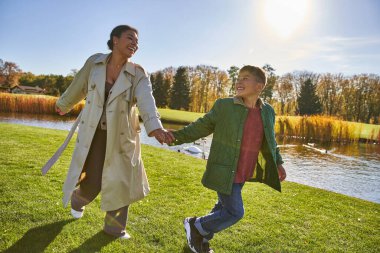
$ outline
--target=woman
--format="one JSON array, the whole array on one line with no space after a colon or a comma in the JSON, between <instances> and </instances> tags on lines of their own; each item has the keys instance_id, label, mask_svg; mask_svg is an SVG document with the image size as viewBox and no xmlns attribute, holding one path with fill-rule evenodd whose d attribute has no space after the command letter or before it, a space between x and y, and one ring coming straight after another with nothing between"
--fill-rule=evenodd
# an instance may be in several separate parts
<instances>
[{"instance_id":1,"label":"woman","mask_svg":"<svg viewBox=\"0 0 380 253\"><path fill-rule=\"evenodd\" d=\"M104 231L108 234L125 239L131 238L125 230L129 205L141 199L149 193L149 187L141 156L138 119L134 109L136 102L148 136L154 136L161 143L170 136L163 130L155 104L148 76L140 66L129 61L138 48L138 30L126 25L121 25L114 28L107 43L109 48L112 52L108 54L95 54L88 59L83 67L77 74L69 87L58 100L56 104L56 110L61 115L69 112L76 103L86 98L86 102L81 115L78 135L72 159L65 184L63 202L66 207L71 198L71 213L75 219L83 216L85 206L91 202L101 190L101 209L106 211Z\"/></svg>"}]
</instances>

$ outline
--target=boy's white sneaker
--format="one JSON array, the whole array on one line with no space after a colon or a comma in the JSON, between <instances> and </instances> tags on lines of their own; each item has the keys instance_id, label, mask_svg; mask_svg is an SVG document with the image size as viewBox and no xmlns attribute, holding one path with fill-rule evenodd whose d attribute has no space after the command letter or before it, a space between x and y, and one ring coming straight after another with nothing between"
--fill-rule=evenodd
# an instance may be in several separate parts
<instances>
[{"instance_id":1,"label":"boy's white sneaker","mask_svg":"<svg viewBox=\"0 0 380 253\"><path fill-rule=\"evenodd\" d=\"M199 253L203 252L202 250L202 246L203 238L195 226L195 222L197 217L188 217L183 222L185 230L187 241L188 246L191 250L191 251L195 253Z\"/></svg>"},{"instance_id":2,"label":"boy's white sneaker","mask_svg":"<svg viewBox=\"0 0 380 253\"><path fill-rule=\"evenodd\" d=\"M72 214L73 218L78 219L83 217L84 211L84 210L80 212L81 211L77 211L71 208L71 216Z\"/></svg>"}]
</instances>

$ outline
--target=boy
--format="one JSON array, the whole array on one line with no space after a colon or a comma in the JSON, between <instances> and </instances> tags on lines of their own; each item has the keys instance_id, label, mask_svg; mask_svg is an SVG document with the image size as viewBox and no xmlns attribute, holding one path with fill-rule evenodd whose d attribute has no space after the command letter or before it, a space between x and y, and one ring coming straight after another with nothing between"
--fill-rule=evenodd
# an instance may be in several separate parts
<instances>
[{"instance_id":1,"label":"boy","mask_svg":"<svg viewBox=\"0 0 380 253\"><path fill-rule=\"evenodd\" d=\"M180 130L172 132L170 135L175 137L174 145L191 142L214 133L206 170L202 179L202 184L206 187L216 191L218 196L218 202L207 216L186 218L184 222L188 245L193 252L214 252L210 249L209 242L215 233L219 232L231 226L240 220L244 214L244 209L241 192L243 186L246 181L257 181L262 182L281 192L280 181L284 180L286 176L281 156L275 140L274 126L275 122L275 114L273 108L259 97L266 84L266 74L261 68L247 65L240 70L238 80L236 84L236 97L230 98L218 99L210 111L201 118Z\"/></svg>"}]
</instances>

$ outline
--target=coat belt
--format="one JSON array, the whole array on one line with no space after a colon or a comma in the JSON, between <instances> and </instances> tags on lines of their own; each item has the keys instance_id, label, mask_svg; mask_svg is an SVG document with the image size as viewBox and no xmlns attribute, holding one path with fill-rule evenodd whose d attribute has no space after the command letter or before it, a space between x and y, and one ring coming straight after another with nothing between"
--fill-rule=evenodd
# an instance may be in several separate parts
<instances>
[{"instance_id":1,"label":"coat belt","mask_svg":"<svg viewBox=\"0 0 380 253\"><path fill-rule=\"evenodd\" d=\"M63 143L54 154L41 169L42 175L45 175L48 171L55 163L61 155L66 148L70 141L80 121L80 120L82 113L82 111L78 116L76 120L70 130L66 138Z\"/></svg>"}]
</instances>

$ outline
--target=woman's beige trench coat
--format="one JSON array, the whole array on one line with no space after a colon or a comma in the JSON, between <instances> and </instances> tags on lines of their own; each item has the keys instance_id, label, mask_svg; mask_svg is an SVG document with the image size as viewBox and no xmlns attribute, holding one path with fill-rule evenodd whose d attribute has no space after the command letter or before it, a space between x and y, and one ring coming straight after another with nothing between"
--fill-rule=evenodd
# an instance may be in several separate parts
<instances>
[{"instance_id":1,"label":"woman's beige trench coat","mask_svg":"<svg viewBox=\"0 0 380 253\"><path fill-rule=\"evenodd\" d=\"M101 191L101 208L105 211L115 210L139 200L146 196L149 191L149 187L141 156L139 125L131 111L131 105L136 102L147 133L162 127L152 94L151 85L147 75L141 67L130 62L126 63L114 85L106 102L104 100L107 61L110 55L104 54L95 54L88 59L83 67L77 74L71 84L58 100L56 104L65 113L69 112L75 104L86 97L86 101L81 116L76 144L67 176L63 189L64 194L63 201L64 207L69 203L72 193L75 189L89 150L94 134L103 111L103 105L106 103L107 139L105 160L103 169Z\"/></svg>"}]
</instances>

